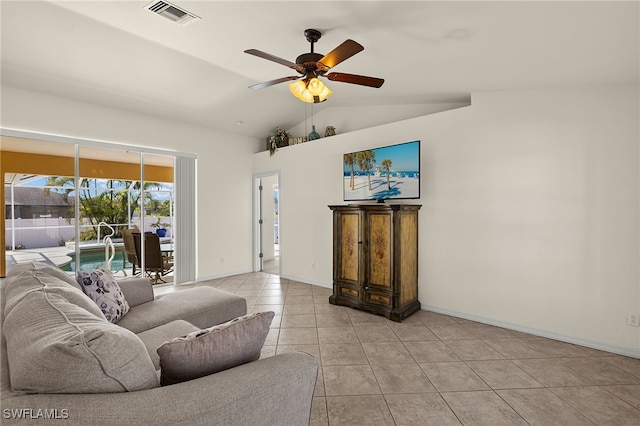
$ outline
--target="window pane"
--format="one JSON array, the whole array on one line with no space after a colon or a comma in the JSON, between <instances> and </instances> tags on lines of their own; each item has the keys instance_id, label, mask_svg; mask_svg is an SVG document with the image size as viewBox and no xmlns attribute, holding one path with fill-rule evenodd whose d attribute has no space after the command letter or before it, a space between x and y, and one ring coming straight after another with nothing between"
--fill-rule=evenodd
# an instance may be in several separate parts
<instances>
[{"instance_id":1,"label":"window pane","mask_svg":"<svg viewBox=\"0 0 640 426\"><path fill-rule=\"evenodd\" d=\"M2 155L9 158L3 175L4 193L4 252L7 270L16 264L33 261L51 264L64 268L71 263L73 249L67 245L74 239L75 209L73 189L74 159L75 149L73 145L2 136ZM54 181L53 177L60 177L59 182Z\"/></svg>"},{"instance_id":2,"label":"window pane","mask_svg":"<svg viewBox=\"0 0 640 426\"><path fill-rule=\"evenodd\" d=\"M125 247L122 230L136 227L135 218L140 209L139 204L140 154L123 150L99 148L88 146L79 146L79 190L78 195L80 216L79 225L79 269L88 270L101 266L109 266L111 271L117 276L129 276L133 274L133 266L137 259L133 256L129 256ZM72 268L77 269L74 261Z\"/></svg>"},{"instance_id":3,"label":"window pane","mask_svg":"<svg viewBox=\"0 0 640 426\"><path fill-rule=\"evenodd\" d=\"M144 184L142 190L144 202L145 259L145 267L148 275L154 283L173 282L173 272L175 264L173 233L174 227L174 210L173 157L146 153L143 155L144 171Z\"/></svg>"}]
</instances>

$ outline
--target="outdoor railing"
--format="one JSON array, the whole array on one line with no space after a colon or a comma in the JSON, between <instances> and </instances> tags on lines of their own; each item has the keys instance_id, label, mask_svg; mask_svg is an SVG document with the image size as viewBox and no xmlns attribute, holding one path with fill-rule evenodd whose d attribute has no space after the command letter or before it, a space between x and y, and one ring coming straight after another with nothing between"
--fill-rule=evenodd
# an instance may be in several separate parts
<instances>
[{"instance_id":1,"label":"outdoor railing","mask_svg":"<svg viewBox=\"0 0 640 426\"><path fill-rule=\"evenodd\" d=\"M9 219L5 221L5 246L8 250L12 250L24 248L47 247L65 246L67 242L75 240L75 227L73 218L70 224L67 218L48 218L26 219L17 218L13 220ZM131 224L125 223L113 224L109 224L112 228L117 229L128 228L134 226L140 227L139 220L135 217ZM144 221L146 222L145 231L154 231L154 229L150 226L154 219L149 217ZM89 224L81 224L81 230L97 226ZM99 236L100 243L104 230L101 230ZM171 229L169 229L169 237L171 234ZM169 219L161 219L169 222Z\"/></svg>"}]
</instances>

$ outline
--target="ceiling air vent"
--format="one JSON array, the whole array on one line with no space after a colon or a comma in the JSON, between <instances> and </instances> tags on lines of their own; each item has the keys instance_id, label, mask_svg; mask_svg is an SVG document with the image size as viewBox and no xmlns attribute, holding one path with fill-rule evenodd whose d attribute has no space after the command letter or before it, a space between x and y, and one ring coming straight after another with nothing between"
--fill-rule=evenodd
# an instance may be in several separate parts
<instances>
[{"instance_id":1,"label":"ceiling air vent","mask_svg":"<svg viewBox=\"0 0 640 426\"><path fill-rule=\"evenodd\" d=\"M200 17L176 6L168 2L159 0L161 1L154 1L146 6L145 8L180 25L186 25L192 21L201 19Z\"/></svg>"}]
</instances>

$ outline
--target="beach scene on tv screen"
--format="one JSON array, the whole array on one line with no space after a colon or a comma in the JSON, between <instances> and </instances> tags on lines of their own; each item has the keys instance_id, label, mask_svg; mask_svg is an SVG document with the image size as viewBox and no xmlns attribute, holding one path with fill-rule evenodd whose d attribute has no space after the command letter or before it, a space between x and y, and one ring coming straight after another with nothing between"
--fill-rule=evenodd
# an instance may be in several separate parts
<instances>
[{"instance_id":1,"label":"beach scene on tv screen","mask_svg":"<svg viewBox=\"0 0 640 426\"><path fill-rule=\"evenodd\" d=\"M419 198L420 192L420 156L419 141L410 142L344 154L343 159L343 185L344 201L402 199Z\"/></svg>"}]
</instances>

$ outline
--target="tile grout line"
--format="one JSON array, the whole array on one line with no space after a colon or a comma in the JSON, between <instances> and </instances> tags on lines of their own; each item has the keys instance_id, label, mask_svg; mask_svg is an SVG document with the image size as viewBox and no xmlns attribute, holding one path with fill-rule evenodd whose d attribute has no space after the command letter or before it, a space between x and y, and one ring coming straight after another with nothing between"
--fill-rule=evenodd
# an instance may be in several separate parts
<instances>
[{"instance_id":1,"label":"tile grout line","mask_svg":"<svg viewBox=\"0 0 640 426\"><path fill-rule=\"evenodd\" d=\"M587 351L581 355L582 346L559 342L537 336L520 333L512 335L508 337L499 333L494 336L484 333L484 327L475 329L474 325L486 325L471 322L467 320L450 322L444 318L424 314L417 323L408 325L421 325L434 335L436 339L407 340L407 335L401 332L401 328L395 328L387 321L376 325L388 327L392 332L397 342L401 343L400 347L408 354L412 364L420 367L421 374L433 388L453 416L462 424L461 417L453 409L447 400L443 398L442 393L476 392L462 389L453 391L439 391L420 364L441 363L460 363L471 371L487 386L488 390L492 392L515 413L526 422L523 415L497 392L507 390L537 389L546 390L586 419L591 422L591 417L554 392L552 387L542 383L531 373L513 361L546 360L566 360L577 359L592 360L601 359L601 363L607 363L606 368L620 373L622 377L628 377L629 381L610 385L593 383L589 385L570 384L559 387L568 388L579 388L586 387L603 388L606 393L636 412L640 410L610 390L605 386L631 386L640 385L640 377L633 373L633 367L621 368L615 363L613 358L615 354ZM325 360L320 349L322 345L333 344L344 344L329 342L321 343L319 329L323 328L340 327L332 325L320 326L319 316L334 315L327 310L323 312L318 312L317 308L324 303L319 303L324 294L324 288L316 294L314 286L302 283L280 281L281 304L275 305L280 307L281 322L276 328L278 334L274 347L274 354L282 346L280 342L282 329L309 328L314 328L316 332L318 352L318 362L321 369L323 396L313 398L323 398L324 414L329 425L333 423L329 415L329 400L332 396L327 394L327 384L325 380L323 365ZM524 375L539 384L540 387L494 388L472 368L470 362L480 361L500 361L506 361ZM397 394L384 392L379 379L373 371L370 355L365 351L363 339L368 339L365 334L358 334L357 330L374 324L359 321L361 317L358 310L352 316L348 310L344 309L349 325L343 327L352 330L360 348L364 354L364 359L372 373L380 395L385 399L385 405L394 424L398 421L391 409L387 396ZM417 353L412 353L407 345L413 342L439 342L459 359L451 360L418 362ZM477 359L463 359L449 344L459 341L474 341L481 342L504 358L495 360ZM460 325L471 337L460 339L443 339L435 333L430 326ZM294 322L294 327L282 327L285 315L309 315L314 314L315 327L296 327ZM296 306L294 296L311 296L312 311L307 314L292 313L285 314L286 306ZM249 309L256 309L261 296L269 297L267 285L271 283L268 277L260 287L260 291L253 303L247 305ZM573 369L569 360L568 365L560 364L585 381L592 382L577 369ZM524 356L517 355L520 349L517 345L510 350L508 344L511 340L525 343L522 349ZM240 291L243 285L258 282L249 279L250 275L246 275L234 291ZM297 294L296 283L311 289L311 294ZM529 357L525 356L528 350L540 352L540 356ZM496 345L501 342L487 342L492 340L504 340L504 345ZM374 341L366 343L381 343L385 341ZM407 392L407 394L416 394L424 392ZM224 279L217 284L224 285ZM322 317L323 321L327 321L327 317ZM501 330L509 331L502 328L495 328ZM365 395L350 395L354 396L367 396Z\"/></svg>"}]
</instances>

